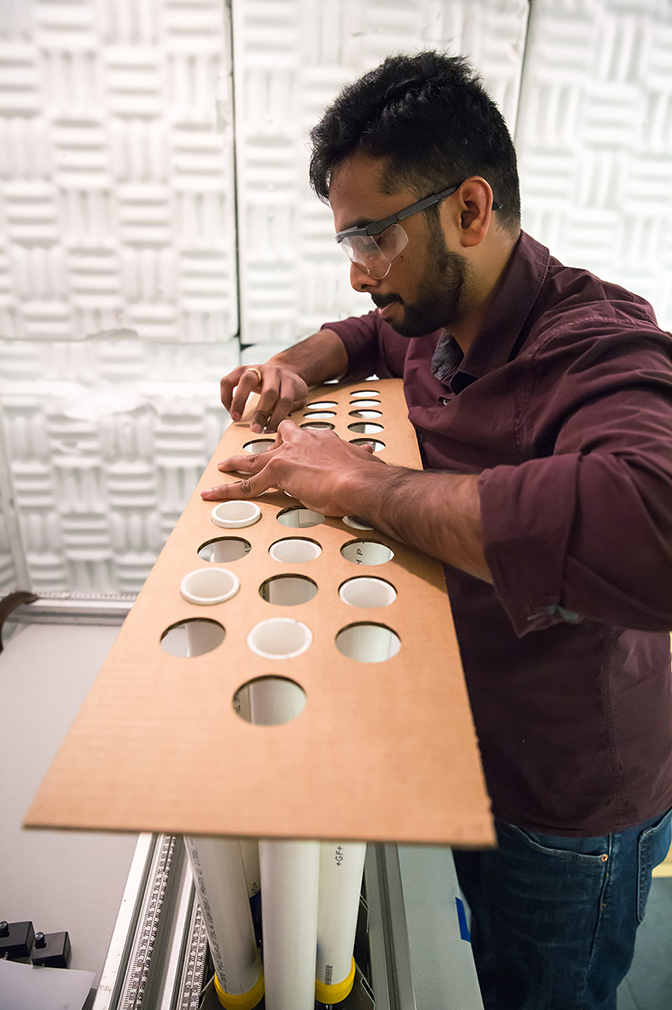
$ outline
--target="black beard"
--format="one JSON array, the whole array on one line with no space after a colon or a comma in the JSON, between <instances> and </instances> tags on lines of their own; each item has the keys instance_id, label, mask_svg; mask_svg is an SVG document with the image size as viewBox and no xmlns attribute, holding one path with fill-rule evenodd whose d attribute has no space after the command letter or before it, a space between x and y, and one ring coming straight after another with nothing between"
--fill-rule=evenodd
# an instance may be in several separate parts
<instances>
[{"instance_id":1,"label":"black beard","mask_svg":"<svg viewBox=\"0 0 672 1010\"><path fill-rule=\"evenodd\" d=\"M469 270L468 262L464 256L452 252L446 247L443 232L436 227L430 227L431 236L428 245L428 257L433 266L429 274L425 277L414 304L404 303L404 316L400 322L390 322L394 329L405 338L414 338L426 335L444 327L448 328L462 316L461 302Z\"/></svg>"}]
</instances>

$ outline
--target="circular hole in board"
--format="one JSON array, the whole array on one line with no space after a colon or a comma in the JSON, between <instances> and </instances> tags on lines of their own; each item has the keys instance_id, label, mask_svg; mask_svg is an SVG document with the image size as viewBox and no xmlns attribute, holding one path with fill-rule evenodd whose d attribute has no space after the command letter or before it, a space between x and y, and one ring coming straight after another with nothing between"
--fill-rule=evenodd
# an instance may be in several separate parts
<instances>
[{"instance_id":1,"label":"circular hole in board","mask_svg":"<svg viewBox=\"0 0 672 1010\"><path fill-rule=\"evenodd\" d=\"M377 408L381 406L378 400L371 399L357 399L349 401L352 407L365 408Z\"/></svg>"},{"instance_id":2,"label":"circular hole in board","mask_svg":"<svg viewBox=\"0 0 672 1010\"><path fill-rule=\"evenodd\" d=\"M168 627L161 636L160 643L164 651L170 655L185 658L192 658L213 651L223 642L226 634L225 629L219 622L209 619L196 618L178 622Z\"/></svg>"},{"instance_id":3,"label":"circular hole in board","mask_svg":"<svg viewBox=\"0 0 672 1010\"><path fill-rule=\"evenodd\" d=\"M255 454L269 450L275 445L275 439L257 439L244 443L243 449L251 454Z\"/></svg>"},{"instance_id":4,"label":"circular hole in board","mask_svg":"<svg viewBox=\"0 0 672 1010\"><path fill-rule=\"evenodd\" d=\"M202 560L213 563L226 563L237 560L247 555L251 549L251 544L245 539L238 537L217 537L204 542L198 549L198 555Z\"/></svg>"},{"instance_id":5,"label":"circular hole in board","mask_svg":"<svg viewBox=\"0 0 672 1010\"><path fill-rule=\"evenodd\" d=\"M335 424L323 421L307 421L299 426L303 429L313 429L334 430Z\"/></svg>"},{"instance_id":6,"label":"circular hole in board","mask_svg":"<svg viewBox=\"0 0 672 1010\"><path fill-rule=\"evenodd\" d=\"M294 507L281 510L276 517L279 522L285 526L295 528L309 528L320 524L326 519L324 515L302 507Z\"/></svg>"},{"instance_id":7,"label":"circular hole in board","mask_svg":"<svg viewBox=\"0 0 672 1010\"><path fill-rule=\"evenodd\" d=\"M290 606L303 604L314 598L318 590L317 584L313 580L301 575L291 574L270 577L259 586L259 594L265 601L275 605Z\"/></svg>"},{"instance_id":8,"label":"circular hole in board","mask_svg":"<svg viewBox=\"0 0 672 1010\"><path fill-rule=\"evenodd\" d=\"M252 679L241 686L232 698L234 710L239 717L256 725L280 725L290 722L302 712L306 703L306 694L299 684L288 678L272 675Z\"/></svg>"},{"instance_id":9,"label":"circular hole in board","mask_svg":"<svg viewBox=\"0 0 672 1010\"><path fill-rule=\"evenodd\" d=\"M307 412L307 410L304 416L306 420L316 420L323 419L332 418L336 416L336 412L332 410L326 410L322 411Z\"/></svg>"},{"instance_id":10,"label":"circular hole in board","mask_svg":"<svg viewBox=\"0 0 672 1010\"><path fill-rule=\"evenodd\" d=\"M349 440L351 444L360 446L367 445L373 445L374 452L378 452L386 447L384 442L373 438L367 438L363 437Z\"/></svg>"},{"instance_id":11,"label":"circular hole in board","mask_svg":"<svg viewBox=\"0 0 672 1010\"><path fill-rule=\"evenodd\" d=\"M358 409L349 411L349 416L366 419L378 418L382 416L382 412L374 409Z\"/></svg>"},{"instance_id":12,"label":"circular hole in board","mask_svg":"<svg viewBox=\"0 0 672 1010\"><path fill-rule=\"evenodd\" d=\"M398 635L390 628L381 624L363 622L350 625L344 628L336 635L335 642L337 648L345 656L356 661L373 663L388 660L397 654L402 646Z\"/></svg>"},{"instance_id":13,"label":"circular hole in board","mask_svg":"<svg viewBox=\"0 0 672 1010\"><path fill-rule=\"evenodd\" d=\"M377 541L359 540L349 541L341 547L340 551L343 557L356 564L373 565L379 565L391 560L394 556L392 549Z\"/></svg>"},{"instance_id":14,"label":"circular hole in board","mask_svg":"<svg viewBox=\"0 0 672 1010\"><path fill-rule=\"evenodd\" d=\"M316 559L323 552L320 544L308 538L287 538L274 542L269 549L269 553L274 560L285 563L302 563Z\"/></svg>"},{"instance_id":15,"label":"circular hole in board","mask_svg":"<svg viewBox=\"0 0 672 1010\"><path fill-rule=\"evenodd\" d=\"M369 390L365 389L360 389L362 390L352 391L350 394L351 399L360 399L372 397L379 397L380 395L379 391L372 389Z\"/></svg>"},{"instance_id":16,"label":"circular hole in board","mask_svg":"<svg viewBox=\"0 0 672 1010\"><path fill-rule=\"evenodd\" d=\"M223 528L240 528L251 525L258 521L261 516L261 509L256 503L249 501L238 501L233 500L218 503L212 510L211 515L212 522L216 525Z\"/></svg>"},{"instance_id":17,"label":"circular hole in board","mask_svg":"<svg viewBox=\"0 0 672 1010\"><path fill-rule=\"evenodd\" d=\"M307 650L312 642L312 633L309 627L301 622L290 618L272 618L261 622L253 627L247 637L247 645L254 653L262 658L272 660L283 660L297 657Z\"/></svg>"},{"instance_id":18,"label":"circular hole in board","mask_svg":"<svg viewBox=\"0 0 672 1010\"><path fill-rule=\"evenodd\" d=\"M323 400L325 401L315 401L306 405L304 409L305 411L312 410L329 410L338 406L336 401Z\"/></svg>"},{"instance_id":19,"label":"circular hole in board","mask_svg":"<svg viewBox=\"0 0 672 1010\"><path fill-rule=\"evenodd\" d=\"M363 434L376 434L384 430L384 426L380 424L368 422L357 422L348 425L348 429L355 432Z\"/></svg>"},{"instance_id":20,"label":"circular hole in board","mask_svg":"<svg viewBox=\"0 0 672 1010\"><path fill-rule=\"evenodd\" d=\"M395 587L385 580L375 577L354 577L343 583L339 589L339 597L350 606L361 608L377 608L391 605L397 599L397 592Z\"/></svg>"},{"instance_id":21,"label":"circular hole in board","mask_svg":"<svg viewBox=\"0 0 672 1010\"><path fill-rule=\"evenodd\" d=\"M180 593L187 602L197 605L213 605L222 603L231 598L238 592L240 585L238 577L232 572L224 568L211 567L194 570L183 577L180 584Z\"/></svg>"}]
</instances>

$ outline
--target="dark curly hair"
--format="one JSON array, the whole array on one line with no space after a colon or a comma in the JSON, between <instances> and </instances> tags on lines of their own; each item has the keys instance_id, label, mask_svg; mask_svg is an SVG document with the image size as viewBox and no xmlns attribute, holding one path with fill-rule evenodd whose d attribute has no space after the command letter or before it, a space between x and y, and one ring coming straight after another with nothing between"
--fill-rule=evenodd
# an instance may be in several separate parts
<instances>
[{"instance_id":1,"label":"dark curly hair","mask_svg":"<svg viewBox=\"0 0 672 1010\"><path fill-rule=\"evenodd\" d=\"M520 198L516 156L513 143L500 111L485 90L480 79L465 58L428 50L412 55L391 55L379 66L344 88L311 132L312 150L310 165L310 184L321 199L328 200L329 186L335 167L356 150L387 160L382 185L389 194L409 187L422 198L475 174L487 179L501 208L497 216L502 226L515 230L520 224Z\"/></svg>"}]
</instances>

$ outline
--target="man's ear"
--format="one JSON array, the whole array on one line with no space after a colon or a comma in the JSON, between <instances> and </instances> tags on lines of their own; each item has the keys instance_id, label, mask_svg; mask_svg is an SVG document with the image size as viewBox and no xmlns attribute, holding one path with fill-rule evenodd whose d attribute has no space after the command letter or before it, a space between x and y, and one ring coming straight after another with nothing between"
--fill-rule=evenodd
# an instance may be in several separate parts
<instances>
[{"instance_id":1,"label":"man's ear","mask_svg":"<svg viewBox=\"0 0 672 1010\"><path fill-rule=\"evenodd\" d=\"M485 179L474 175L463 182L452 201L445 201L445 204L453 204L449 211L454 217L454 224L460 244L466 248L479 245L487 235L491 220L493 197L492 189Z\"/></svg>"}]
</instances>

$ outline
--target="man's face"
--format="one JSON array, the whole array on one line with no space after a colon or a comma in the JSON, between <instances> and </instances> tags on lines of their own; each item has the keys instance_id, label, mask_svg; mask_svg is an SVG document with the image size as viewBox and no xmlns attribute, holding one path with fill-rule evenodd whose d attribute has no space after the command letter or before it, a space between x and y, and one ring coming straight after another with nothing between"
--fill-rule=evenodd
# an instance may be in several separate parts
<instances>
[{"instance_id":1,"label":"man's face","mask_svg":"<svg viewBox=\"0 0 672 1010\"><path fill-rule=\"evenodd\" d=\"M350 268L350 282L355 290L369 293L381 315L397 332L408 338L421 336L450 325L461 318L463 295L469 272L466 258L448 249L437 211L425 211L405 219L402 226L408 237L408 243L403 251L393 260L388 275L380 281L370 277L363 268L353 263ZM418 198L417 193L407 189L391 195L383 192L380 186L383 165L380 160L354 153L335 170L330 189L330 200L337 232L354 225L361 226L384 218L414 203Z\"/></svg>"}]
</instances>

